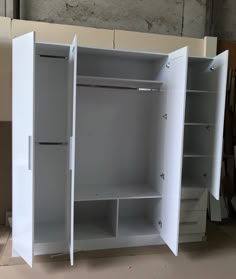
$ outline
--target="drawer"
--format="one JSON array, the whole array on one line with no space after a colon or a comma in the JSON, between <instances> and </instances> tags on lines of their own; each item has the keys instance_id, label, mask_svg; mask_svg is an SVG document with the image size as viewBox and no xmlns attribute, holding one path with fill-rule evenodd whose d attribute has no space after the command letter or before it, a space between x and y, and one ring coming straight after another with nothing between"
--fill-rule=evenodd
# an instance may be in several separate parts
<instances>
[{"instance_id":1,"label":"drawer","mask_svg":"<svg viewBox=\"0 0 236 279\"><path fill-rule=\"evenodd\" d=\"M202 211L182 211L180 217L180 234L197 233L205 233L206 227L206 210Z\"/></svg>"},{"instance_id":2,"label":"drawer","mask_svg":"<svg viewBox=\"0 0 236 279\"><path fill-rule=\"evenodd\" d=\"M181 210L195 211L196 210L206 210L207 206L207 202L208 192L206 189L199 188L192 188L190 189L182 188L181 199Z\"/></svg>"}]
</instances>

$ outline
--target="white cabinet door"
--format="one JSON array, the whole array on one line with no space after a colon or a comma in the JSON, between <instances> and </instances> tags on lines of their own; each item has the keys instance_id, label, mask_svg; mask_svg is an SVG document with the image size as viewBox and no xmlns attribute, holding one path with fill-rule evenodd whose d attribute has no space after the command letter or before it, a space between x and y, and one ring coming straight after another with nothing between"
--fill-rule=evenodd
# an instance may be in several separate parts
<instances>
[{"instance_id":1,"label":"white cabinet door","mask_svg":"<svg viewBox=\"0 0 236 279\"><path fill-rule=\"evenodd\" d=\"M70 102L69 100L70 106L70 112L71 116L69 117L70 121L69 126L71 127L70 148L70 164L71 176L70 183L71 181L70 196L70 257L71 265L75 264L74 263L74 191L75 185L74 187L75 179L75 146L76 124L76 92L77 70L77 36L75 36L73 40L71 47L70 45L69 62L69 86Z\"/></svg>"},{"instance_id":2,"label":"white cabinet door","mask_svg":"<svg viewBox=\"0 0 236 279\"><path fill-rule=\"evenodd\" d=\"M13 255L19 255L32 267L33 262L34 244L34 97L35 47L35 37L34 33L29 33L13 40L13 144L13 218Z\"/></svg>"},{"instance_id":3,"label":"white cabinet door","mask_svg":"<svg viewBox=\"0 0 236 279\"><path fill-rule=\"evenodd\" d=\"M180 215L181 185L183 150L184 128L185 105L187 76L187 61L188 51L187 47L178 50L169 54L169 58L166 66L163 72L163 77L165 80L165 92L162 94L166 94L167 114L165 133L164 150L164 175L163 180L162 195L160 221L160 235L176 256L178 252L179 225Z\"/></svg>"},{"instance_id":4,"label":"white cabinet door","mask_svg":"<svg viewBox=\"0 0 236 279\"><path fill-rule=\"evenodd\" d=\"M214 118L215 127L214 131L213 156L212 164L211 179L209 185L209 190L214 197L219 201L220 186L221 170L222 150L223 140L224 118L225 105L226 87L227 80L228 58L228 51L226 51L215 57L212 63L211 67L213 70L213 78L212 82L213 84L214 94L216 94L216 100L215 105L216 103Z\"/></svg>"}]
</instances>

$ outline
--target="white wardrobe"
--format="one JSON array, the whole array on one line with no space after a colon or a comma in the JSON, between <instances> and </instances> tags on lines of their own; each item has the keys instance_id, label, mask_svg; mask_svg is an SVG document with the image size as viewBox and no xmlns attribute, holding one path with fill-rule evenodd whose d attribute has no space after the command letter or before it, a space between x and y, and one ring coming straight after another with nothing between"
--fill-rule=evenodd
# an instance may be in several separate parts
<instances>
[{"instance_id":1,"label":"white wardrobe","mask_svg":"<svg viewBox=\"0 0 236 279\"><path fill-rule=\"evenodd\" d=\"M34 32L13 39L13 255L22 257L32 267L34 255L69 252L72 266L75 251L150 245L167 244L174 254L178 254L179 233L182 229L185 234L190 234L180 216L180 210L194 211L196 202L191 194L207 189L218 199L219 193L226 80L228 52L213 58L189 58L187 47L168 54L148 53L81 47L77 47L76 36L71 45L36 43ZM186 203L182 207L181 194L182 187L182 198Z\"/></svg>"}]
</instances>

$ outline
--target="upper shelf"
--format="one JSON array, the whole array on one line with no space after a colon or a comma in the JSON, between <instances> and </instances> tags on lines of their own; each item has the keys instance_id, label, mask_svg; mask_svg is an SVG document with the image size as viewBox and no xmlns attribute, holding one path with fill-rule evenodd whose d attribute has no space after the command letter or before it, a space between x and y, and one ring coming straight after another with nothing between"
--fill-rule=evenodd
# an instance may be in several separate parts
<instances>
[{"instance_id":1,"label":"upper shelf","mask_svg":"<svg viewBox=\"0 0 236 279\"><path fill-rule=\"evenodd\" d=\"M164 82L152 80L127 79L119 78L106 77L88 76L83 76L79 75L81 76L77 76L77 85L80 86L102 87L118 88L125 89L137 89L141 91L159 91L160 88L163 83Z\"/></svg>"}]
</instances>

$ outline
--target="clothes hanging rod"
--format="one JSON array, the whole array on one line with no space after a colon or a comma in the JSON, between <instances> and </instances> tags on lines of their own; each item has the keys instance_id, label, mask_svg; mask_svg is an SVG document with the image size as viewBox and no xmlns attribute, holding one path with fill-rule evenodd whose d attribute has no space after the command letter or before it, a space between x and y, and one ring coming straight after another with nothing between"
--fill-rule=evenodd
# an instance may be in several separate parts
<instances>
[{"instance_id":1,"label":"clothes hanging rod","mask_svg":"<svg viewBox=\"0 0 236 279\"><path fill-rule=\"evenodd\" d=\"M66 145L69 143L65 142L36 142L37 144L42 145Z\"/></svg>"},{"instance_id":2,"label":"clothes hanging rod","mask_svg":"<svg viewBox=\"0 0 236 279\"><path fill-rule=\"evenodd\" d=\"M155 80L147 80L128 78L105 77L93 76L88 76L78 75L77 78L77 86L91 87L98 88L104 88L119 89L134 90L152 92L152 91L157 92L159 92L163 82Z\"/></svg>"},{"instance_id":3,"label":"clothes hanging rod","mask_svg":"<svg viewBox=\"0 0 236 279\"><path fill-rule=\"evenodd\" d=\"M69 57L65 56L53 55L49 55L39 54L40 57L47 58L63 59L67 59Z\"/></svg>"},{"instance_id":4,"label":"clothes hanging rod","mask_svg":"<svg viewBox=\"0 0 236 279\"><path fill-rule=\"evenodd\" d=\"M160 92L160 89L143 88L127 87L117 86L113 86L97 85L77 84L78 87L84 87L99 88L103 88L116 89L127 90L131 90L138 91L136 90L143 92Z\"/></svg>"}]
</instances>

